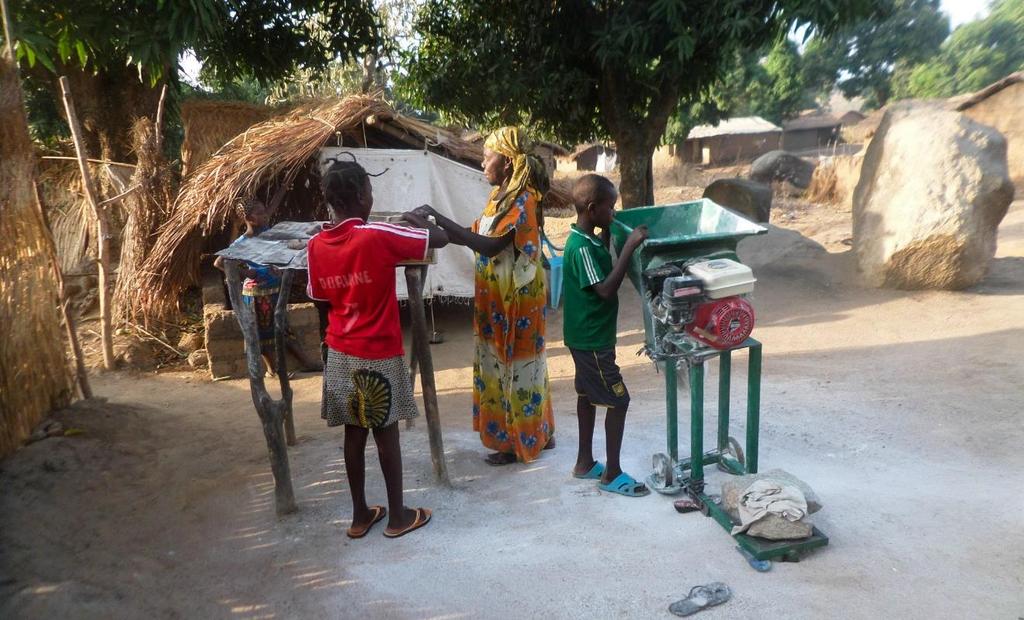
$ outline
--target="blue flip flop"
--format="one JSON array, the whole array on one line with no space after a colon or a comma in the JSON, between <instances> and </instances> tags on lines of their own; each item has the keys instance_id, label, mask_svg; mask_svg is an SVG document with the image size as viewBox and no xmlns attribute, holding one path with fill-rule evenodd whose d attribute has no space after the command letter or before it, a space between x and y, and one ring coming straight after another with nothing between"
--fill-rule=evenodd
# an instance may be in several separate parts
<instances>
[{"instance_id":1,"label":"blue flip flop","mask_svg":"<svg viewBox=\"0 0 1024 620\"><path fill-rule=\"evenodd\" d=\"M574 478L581 479L600 479L604 472L605 468L603 464L596 460L594 464L589 471L584 474L573 473Z\"/></svg>"},{"instance_id":2,"label":"blue flip flop","mask_svg":"<svg viewBox=\"0 0 1024 620\"><path fill-rule=\"evenodd\" d=\"M630 497L640 497L648 495L650 492L643 483L639 482L626 473L622 472L608 484L602 483L598 484L599 489L610 492Z\"/></svg>"}]
</instances>

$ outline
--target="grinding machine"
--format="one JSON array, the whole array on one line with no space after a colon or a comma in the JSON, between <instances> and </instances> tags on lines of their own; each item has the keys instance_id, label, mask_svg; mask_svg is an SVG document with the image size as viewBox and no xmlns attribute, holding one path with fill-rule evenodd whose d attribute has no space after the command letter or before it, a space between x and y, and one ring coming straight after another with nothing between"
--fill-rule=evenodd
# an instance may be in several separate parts
<instances>
[{"instance_id":1,"label":"grinding machine","mask_svg":"<svg viewBox=\"0 0 1024 620\"><path fill-rule=\"evenodd\" d=\"M653 455L653 471L647 479L648 486L663 494L687 493L700 510L728 531L736 524L715 498L704 491L704 465L714 464L729 475L757 473L762 344L750 336L757 317L749 299L756 283L751 269L740 262L735 248L744 237L766 233L767 229L705 198L680 204L634 208L617 213L611 228L612 243L618 253L633 229L645 224L648 228L648 239L634 252L627 274L640 295L645 329L645 351L665 376L666 418L666 452ZM828 538L815 528L811 538L797 541L770 541L741 534L734 537L749 559L763 562L772 559L797 560L804 551L827 544ZM743 446L729 434L732 353L744 349L748 351L746 434ZM704 378L706 362L718 359L718 415L715 449L704 451ZM685 369L690 399L690 455L678 457L677 375Z\"/></svg>"}]
</instances>

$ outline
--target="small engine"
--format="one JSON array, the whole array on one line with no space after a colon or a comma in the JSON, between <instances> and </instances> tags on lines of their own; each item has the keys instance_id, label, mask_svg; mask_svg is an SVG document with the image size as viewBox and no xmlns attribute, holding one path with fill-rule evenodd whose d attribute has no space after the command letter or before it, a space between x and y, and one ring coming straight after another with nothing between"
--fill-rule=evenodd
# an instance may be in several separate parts
<instances>
[{"instance_id":1,"label":"small engine","mask_svg":"<svg viewBox=\"0 0 1024 620\"><path fill-rule=\"evenodd\" d=\"M723 350L735 347L745 341L753 329L755 317L754 309L744 297L752 291L755 280L749 267L728 259L714 259L687 263L682 265L670 264L645 271L643 277L651 314L655 321L656 354L669 355L706 347Z\"/></svg>"}]
</instances>

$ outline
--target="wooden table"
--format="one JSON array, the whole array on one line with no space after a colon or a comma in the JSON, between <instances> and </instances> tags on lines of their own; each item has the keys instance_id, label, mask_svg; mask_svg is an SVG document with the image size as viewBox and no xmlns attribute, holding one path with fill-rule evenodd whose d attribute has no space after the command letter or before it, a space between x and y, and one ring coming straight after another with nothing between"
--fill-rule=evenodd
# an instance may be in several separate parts
<instances>
[{"instance_id":1,"label":"wooden table","mask_svg":"<svg viewBox=\"0 0 1024 620\"><path fill-rule=\"evenodd\" d=\"M251 307L243 303L239 260L225 258L224 262L230 299L240 325L245 343L247 370L253 402L263 427L275 483L275 505L278 516L297 511L290 473L287 446L296 444L292 407L292 392L288 375L285 338L288 330L288 299L294 268L283 269L280 286L281 291L275 310L275 352L277 371L282 396L280 400L273 399L267 389L255 314ZM404 266L409 298L413 352L413 374L418 367L421 382L433 470L439 482L444 485L451 485L445 457L431 352L423 299L423 291L428 265L419 263Z\"/></svg>"}]
</instances>

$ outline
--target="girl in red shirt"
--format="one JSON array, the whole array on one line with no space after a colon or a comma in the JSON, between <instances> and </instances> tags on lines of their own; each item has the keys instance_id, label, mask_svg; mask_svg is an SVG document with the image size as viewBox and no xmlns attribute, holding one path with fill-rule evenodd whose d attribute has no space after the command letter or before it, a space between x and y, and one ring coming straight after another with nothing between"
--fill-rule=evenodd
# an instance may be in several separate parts
<instances>
[{"instance_id":1,"label":"girl in red shirt","mask_svg":"<svg viewBox=\"0 0 1024 620\"><path fill-rule=\"evenodd\" d=\"M344 455L353 503L353 518L347 536L361 539L375 523L389 516L384 536L398 537L425 525L432 516L427 508L406 509L403 502L402 469L398 421L418 416L403 348L395 286L395 267L401 263L425 258L430 249L448 245L447 234L421 217L407 212L403 218L414 227L382 223L366 223L373 204L372 187L367 172L355 161L335 161L323 175L322 185L333 222L312 238L308 245L309 297L330 303L326 341L328 348L323 384L322 416L330 426L345 425ZM365 444L372 429L388 494L388 507L367 505L365 497Z\"/></svg>"}]
</instances>

